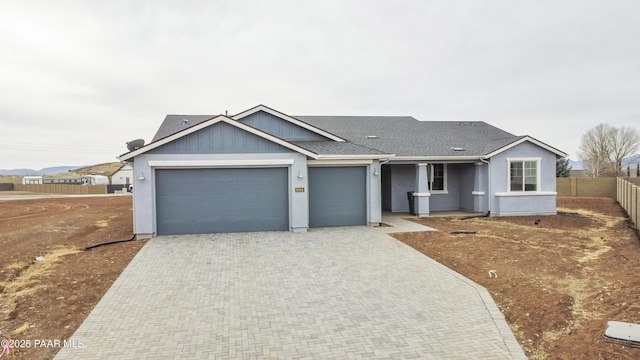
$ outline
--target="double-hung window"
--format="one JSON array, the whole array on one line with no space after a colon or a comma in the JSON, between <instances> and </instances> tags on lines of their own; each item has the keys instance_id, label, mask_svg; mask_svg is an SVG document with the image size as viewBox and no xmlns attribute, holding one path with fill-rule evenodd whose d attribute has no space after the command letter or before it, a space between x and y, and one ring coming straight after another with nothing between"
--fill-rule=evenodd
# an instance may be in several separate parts
<instances>
[{"instance_id":1,"label":"double-hung window","mask_svg":"<svg viewBox=\"0 0 640 360\"><path fill-rule=\"evenodd\" d=\"M540 159L508 159L509 167L509 191L515 192L518 191L528 192L533 191L531 192L539 191L540 167Z\"/></svg>"}]
</instances>

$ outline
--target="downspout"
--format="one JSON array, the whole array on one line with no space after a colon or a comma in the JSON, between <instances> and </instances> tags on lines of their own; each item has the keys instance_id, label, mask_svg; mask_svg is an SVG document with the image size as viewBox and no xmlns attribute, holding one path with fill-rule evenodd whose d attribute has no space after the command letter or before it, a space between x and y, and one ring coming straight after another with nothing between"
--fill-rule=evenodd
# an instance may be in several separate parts
<instances>
[{"instance_id":1,"label":"downspout","mask_svg":"<svg viewBox=\"0 0 640 360\"><path fill-rule=\"evenodd\" d=\"M489 218L491 211L492 198L491 193L492 195L491 186L492 185L491 178L491 174L490 161L486 160L487 159L480 158L480 161L488 165L488 183L487 187L488 195L487 214L484 216Z\"/></svg>"}]
</instances>

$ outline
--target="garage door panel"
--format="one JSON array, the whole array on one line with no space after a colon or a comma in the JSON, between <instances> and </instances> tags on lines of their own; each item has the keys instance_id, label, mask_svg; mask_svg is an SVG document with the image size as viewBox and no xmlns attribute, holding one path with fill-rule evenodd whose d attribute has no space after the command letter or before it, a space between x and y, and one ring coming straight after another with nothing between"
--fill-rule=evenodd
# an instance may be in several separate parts
<instances>
[{"instance_id":1,"label":"garage door panel","mask_svg":"<svg viewBox=\"0 0 640 360\"><path fill-rule=\"evenodd\" d=\"M254 169L164 169L156 171L156 221L158 234L181 234L252 231L287 230L289 226L288 213L288 168L283 168Z\"/></svg>"},{"instance_id":2,"label":"garage door panel","mask_svg":"<svg viewBox=\"0 0 640 360\"><path fill-rule=\"evenodd\" d=\"M309 169L309 227L338 226L361 225L366 224L366 167L360 166L358 167L318 167Z\"/></svg>"}]
</instances>

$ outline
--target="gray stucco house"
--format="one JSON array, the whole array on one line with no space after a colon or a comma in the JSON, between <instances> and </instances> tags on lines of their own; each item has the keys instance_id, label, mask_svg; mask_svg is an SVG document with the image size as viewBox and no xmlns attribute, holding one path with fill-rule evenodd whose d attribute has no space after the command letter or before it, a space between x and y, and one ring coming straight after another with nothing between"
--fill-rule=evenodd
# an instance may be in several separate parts
<instances>
[{"instance_id":1,"label":"gray stucco house","mask_svg":"<svg viewBox=\"0 0 640 360\"><path fill-rule=\"evenodd\" d=\"M516 136L483 122L449 122L419 121L411 117L343 116L291 116L261 105L235 115L168 115L150 143L120 156L120 160L134 164L134 229L138 237L173 234L276 230L303 232L314 227L360 225L379 225L383 211L409 212L408 192L413 191L416 215L426 216L435 211L458 210L501 216L511 215L556 214L555 157L567 154L528 136Z\"/></svg>"}]
</instances>

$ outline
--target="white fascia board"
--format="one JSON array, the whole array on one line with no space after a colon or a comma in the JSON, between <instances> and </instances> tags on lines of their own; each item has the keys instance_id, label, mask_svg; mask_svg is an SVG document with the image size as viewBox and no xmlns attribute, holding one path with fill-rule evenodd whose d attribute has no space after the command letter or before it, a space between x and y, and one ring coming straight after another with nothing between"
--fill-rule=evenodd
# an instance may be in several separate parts
<instances>
[{"instance_id":1,"label":"white fascia board","mask_svg":"<svg viewBox=\"0 0 640 360\"><path fill-rule=\"evenodd\" d=\"M342 138L311 125L295 118L270 108L263 105L260 105L253 108L232 116L233 120L239 120L245 117L260 111L263 111L277 117L290 122L296 125L323 136L335 141L340 142L345 142L346 140Z\"/></svg>"},{"instance_id":2,"label":"white fascia board","mask_svg":"<svg viewBox=\"0 0 640 360\"><path fill-rule=\"evenodd\" d=\"M370 160L379 159L387 159L392 158L396 155L390 154L382 154L376 155L368 154L366 155L317 155L316 159L321 160L339 160L346 159L344 160L351 159L355 160L362 159L372 159Z\"/></svg>"},{"instance_id":3,"label":"white fascia board","mask_svg":"<svg viewBox=\"0 0 640 360\"><path fill-rule=\"evenodd\" d=\"M305 149L272 135L255 128L247 125L223 115L218 115L218 116L193 126L151 143L141 148L122 155L118 158L122 161L125 161L139 155L168 143L217 123L221 121L238 128L295 151L303 154L312 158L317 158L318 155Z\"/></svg>"},{"instance_id":4,"label":"white fascia board","mask_svg":"<svg viewBox=\"0 0 640 360\"><path fill-rule=\"evenodd\" d=\"M152 160L148 161L148 165L153 168L213 168L218 167L222 168L235 167L267 167L288 166L294 163L294 159L248 159L246 160Z\"/></svg>"},{"instance_id":5,"label":"white fascia board","mask_svg":"<svg viewBox=\"0 0 640 360\"><path fill-rule=\"evenodd\" d=\"M493 152L486 155L485 157L488 158L492 157L498 154L521 144L526 141L530 142L540 147L561 157L567 157L567 154L559 150L536 139L529 136L524 136L524 137Z\"/></svg>"},{"instance_id":6,"label":"white fascia board","mask_svg":"<svg viewBox=\"0 0 640 360\"><path fill-rule=\"evenodd\" d=\"M318 165L368 165L373 163L373 159L357 160L351 160L345 159L343 160L336 159L332 160L307 160L307 165L311 166Z\"/></svg>"},{"instance_id":7,"label":"white fascia board","mask_svg":"<svg viewBox=\"0 0 640 360\"><path fill-rule=\"evenodd\" d=\"M485 157L477 156L395 156L392 161L427 161L432 162L436 161L440 162L453 161L475 161L479 160Z\"/></svg>"}]
</instances>

